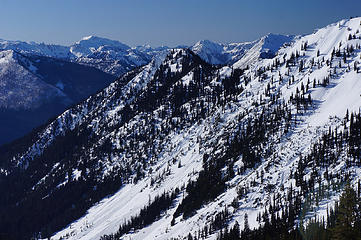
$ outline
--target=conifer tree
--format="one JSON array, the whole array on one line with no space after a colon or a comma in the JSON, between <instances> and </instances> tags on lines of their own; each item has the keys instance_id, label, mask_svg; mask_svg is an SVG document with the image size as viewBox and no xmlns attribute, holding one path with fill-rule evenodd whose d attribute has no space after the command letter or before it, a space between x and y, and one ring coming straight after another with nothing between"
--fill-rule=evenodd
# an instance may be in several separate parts
<instances>
[{"instance_id":1,"label":"conifer tree","mask_svg":"<svg viewBox=\"0 0 361 240\"><path fill-rule=\"evenodd\" d=\"M336 226L332 230L333 234L332 239L337 240L348 240L359 239L361 238L357 235L357 231L354 227L356 222L357 206L357 199L355 190L351 187L349 183L347 183L345 188L340 198L340 200L336 222Z\"/></svg>"}]
</instances>

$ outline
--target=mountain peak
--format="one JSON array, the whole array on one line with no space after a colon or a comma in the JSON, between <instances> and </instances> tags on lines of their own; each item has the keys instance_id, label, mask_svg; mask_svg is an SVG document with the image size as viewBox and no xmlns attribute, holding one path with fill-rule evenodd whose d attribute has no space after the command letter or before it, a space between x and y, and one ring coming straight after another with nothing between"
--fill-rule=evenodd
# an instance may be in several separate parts
<instances>
[{"instance_id":1,"label":"mountain peak","mask_svg":"<svg viewBox=\"0 0 361 240\"><path fill-rule=\"evenodd\" d=\"M253 46L256 42L234 43L225 44L213 42L209 40L201 40L196 43L191 49L197 54L204 60L210 63L215 64L219 64L223 65L226 64L231 64L235 62L244 56L245 52Z\"/></svg>"},{"instance_id":2,"label":"mountain peak","mask_svg":"<svg viewBox=\"0 0 361 240\"><path fill-rule=\"evenodd\" d=\"M126 49L124 50L131 48L125 44L121 43L120 41L108 39L108 38L99 37L97 36L91 35L89 36L84 37L79 41L74 44L75 45L80 45L97 48L101 46L109 46L121 48Z\"/></svg>"},{"instance_id":3,"label":"mountain peak","mask_svg":"<svg viewBox=\"0 0 361 240\"><path fill-rule=\"evenodd\" d=\"M289 42L293 40L295 36L291 35L285 35L270 33L268 33L268 34L261 38L260 42L262 42L262 52L270 52L272 53L270 57L273 57L275 52L276 52L287 42Z\"/></svg>"},{"instance_id":4,"label":"mountain peak","mask_svg":"<svg viewBox=\"0 0 361 240\"><path fill-rule=\"evenodd\" d=\"M80 57L91 55L94 51L98 50L101 47L106 47L109 49L113 49L117 51L125 51L131 48L127 45L122 43L116 40L112 40L105 38L91 35L83 38L70 47L70 50L75 56Z\"/></svg>"},{"instance_id":5,"label":"mountain peak","mask_svg":"<svg viewBox=\"0 0 361 240\"><path fill-rule=\"evenodd\" d=\"M95 39L93 38L97 38L99 37L92 35L88 35L90 36L83 37L81 40L87 41L88 40Z\"/></svg>"},{"instance_id":6,"label":"mountain peak","mask_svg":"<svg viewBox=\"0 0 361 240\"><path fill-rule=\"evenodd\" d=\"M200 47L208 47L208 48L210 47L223 48L222 44L214 42L210 40L204 39L205 40L201 40L197 42L194 46L195 47L199 46Z\"/></svg>"}]
</instances>

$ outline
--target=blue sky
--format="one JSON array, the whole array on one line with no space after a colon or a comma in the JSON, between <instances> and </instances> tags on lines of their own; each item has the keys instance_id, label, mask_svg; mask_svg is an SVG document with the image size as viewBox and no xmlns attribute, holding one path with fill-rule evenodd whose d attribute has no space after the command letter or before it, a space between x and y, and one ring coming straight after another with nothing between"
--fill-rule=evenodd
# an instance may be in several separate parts
<instances>
[{"instance_id":1,"label":"blue sky","mask_svg":"<svg viewBox=\"0 0 361 240\"><path fill-rule=\"evenodd\" d=\"M312 32L315 28L319 28L336 21L353 16L361 15L361 0L355 0L242 0L30 0L1 0L0 25L0 39L32 41L68 45L85 36L94 35L115 39L132 46L148 43L152 46L167 45L172 47L181 44L190 45L201 39L207 39L220 42L248 41L256 39L269 32L284 34L303 34Z\"/></svg>"}]
</instances>

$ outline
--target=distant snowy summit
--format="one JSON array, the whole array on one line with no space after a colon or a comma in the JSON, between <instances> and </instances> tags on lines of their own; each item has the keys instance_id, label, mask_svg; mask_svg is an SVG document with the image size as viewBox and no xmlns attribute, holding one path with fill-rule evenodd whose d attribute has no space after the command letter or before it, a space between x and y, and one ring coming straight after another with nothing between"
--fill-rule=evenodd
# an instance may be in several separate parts
<instances>
[{"instance_id":1,"label":"distant snowy summit","mask_svg":"<svg viewBox=\"0 0 361 240\"><path fill-rule=\"evenodd\" d=\"M219 64L223 65L228 64L233 64L242 59L246 56L247 61L243 61L243 63L250 63L251 60L255 61L261 58L270 58L274 57L276 53L285 43L290 42L294 39L294 36L274 34L269 33L265 36L257 40L251 42L237 43L228 43L230 44L217 43L207 40L203 40L196 43L191 49L197 54L204 60L210 63L215 64Z\"/></svg>"},{"instance_id":2,"label":"distant snowy summit","mask_svg":"<svg viewBox=\"0 0 361 240\"><path fill-rule=\"evenodd\" d=\"M121 52L125 52L130 49L130 47L118 41L108 39L95 36L89 36L83 38L70 47L70 52L77 57L82 57L91 55L95 52L102 51L107 51L112 50Z\"/></svg>"}]
</instances>

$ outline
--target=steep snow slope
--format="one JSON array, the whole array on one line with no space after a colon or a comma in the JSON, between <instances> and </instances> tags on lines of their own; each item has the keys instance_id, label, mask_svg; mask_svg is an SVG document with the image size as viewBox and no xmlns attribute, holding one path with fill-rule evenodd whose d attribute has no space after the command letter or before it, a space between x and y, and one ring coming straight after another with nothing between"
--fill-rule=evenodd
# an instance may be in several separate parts
<instances>
[{"instance_id":1,"label":"steep snow slope","mask_svg":"<svg viewBox=\"0 0 361 240\"><path fill-rule=\"evenodd\" d=\"M33 221L26 222L28 229L41 233L38 237L48 237L61 227L66 227L53 235L52 239L95 239L114 233L131 220L160 195L178 188L179 192L170 206L166 208L148 225L121 233L121 239L185 239L189 233L197 235L207 226L212 225L222 211L229 210L230 216L222 223L232 226L237 220L242 228L246 213L252 228L265 223L256 218L276 202L284 208L296 205L288 196L297 195L302 203L305 214L291 223L296 225L315 216L325 215L328 206L332 206L340 193L340 173L348 173L353 185L361 176L361 168L349 163L353 159L347 147L328 150L335 156L330 163L316 164L307 157L325 139L323 135L332 130L342 131L352 124L344 119L346 111L357 111L361 106L359 87L361 75L359 68L360 50L360 17L330 25L309 35L296 38L290 45L279 49L274 58L259 59L263 48L266 53L275 46L271 43L257 46L246 62L223 67L210 66L188 50L171 50L156 58L152 62L125 75L107 88L66 112L32 136L19 142L10 149L1 149L0 186L5 195L1 198L0 219L6 219L0 226L9 233L21 234L16 225L25 218ZM308 200L321 186L317 180L311 189L304 190L299 178L300 174L304 182L316 178L328 187L328 196L312 202ZM221 226L208 233L207 239L216 239ZM8 195L8 184L12 183L12 194ZM200 187L192 191L199 179ZM306 162L301 171L300 162ZM9 217L8 208L14 213Z\"/></svg>"},{"instance_id":2,"label":"steep snow slope","mask_svg":"<svg viewBox=\"0 0 361 240\"><path fill-rule=\"evenodd\" d=\"M288 36L272 34L268 34L253 44L252 48L249 49L242 58L239 59L234 65L234 67L241 68L243 68L258 61L260 59L269 58L273 58L277 52L284 44L288 44L293 40L294 36Z\"/></svg>"},{"instance_id":3,"label":"steep snow slope","mask_svg":"<svg viewBox=\"0 0 361 240\"><path fill-rule=\"evenodd\" d=\"M229 104L222 110L218 111L211 117L182 131L181 135L170 135L173 144L172 149L165 156L161 157L158 170L136 184L127 185L112 196L103 200L98 204L90 209L85 216L54 236L53 240L65 235L69 239L96 239L105 234L115 232L122 223L136 212L149 201L148 196L155 196L161 192L179 187L195 176L201 168L202 154L205 150L194 139L198 137L202 139L211 136L216 139L222 134L217 132L232 124L238 116L245 112L257 114L256 108L252 107L255 100L259 100L261 95L269 82L274 81L273 92L282 94L286 102L292 94L310 79L310 88L306 94L311 94L314 103L303 115L294 107L292 112L298 122L288 134L273 137L279 139L272 148L272 154L267 158L253 171L249 170L229 181L227 191L210 203L205 205L192 217L185 220L177 219L174 227L170 224L175 207L163 214L161 219L147 227L127 235L122 239L168 239L172 237L185 237L189 232L193 233L200 230L215 213L227 206L233 210L231 203L238 195L236 190L243 186L249 187L248 194L239 199L240 206L234 210L231 224L237 221L243 226L244 216L247 212L252 229L259 224L256 220L257 214L263 210L266 204L273 201L274 195L268 193L267 186L274 186L273 192L282 195L290 190L291 184L295 188L295 181L290 175L294 172L298 162L300 153L305 154L329 127L335 128L340 126L347 110L352 111L358 111L361 106L360 95L360 85L361 73L348 68L359 61L361 54L359 49L352 53L347 59L347 63L341 63L341 68L336 68L336 75L332 66L327 66L326 59L330 60L333 48L339 48L344 49L348 46L360 44L360 18L349 20L344 20L317 31L313 34L298 38L291 46L281 49L277 57L254 63L244 77L251 77L252 81L238 98L237 102ZM277 58L281 63L284 58L287 59L297 51L301 55L294 67L286 67L285 63L276 70L265 72L266 77L257 75L257 70L274 64ZM345 165L345 155L341 155L338 161L327 170L335 174L341 171L350 171L354 183L361 178L361 169L353 167L349 168ZM150 187L149 182L152 177L162 172L172 158L179 160L185 166L180 168L171 165L169 175L154 188ZM323 199L320 205L315 208L315 212L310 212L308 217L326 213L327 206L332 206L334 200L339 196L339 191L333 191L329 199ZM311 87L313 79L320 81L329 76L331 71L332 76L328 85L324 87L317 83L315 87ZM338 65L342 58L333 57L333 66ZM299 71L299 61L304 61L305 68ZM301 47L306 41L308 46L305 51L301 51ZM357 39L348 40L350 34L355 34ZM220 122L215 122L214 118L218 115L222 118ZM257 177L260 172L264 172L262 181ZM242 159L234 165L242 167ZM310 63L320 61L320 67ZM263 96L263 101L267 104L267 97ZM319 171L323 174L325 170L321 167ZM295 81L289 84L293 75ZM181 196L175 204L181 202ZM321 64L322 58L326 60ZM320 55L316 56L319 49ZM216 239L214 234L211 239ZM226 67L222 72L226 73Z\"/></svg>"}]
</instances>

